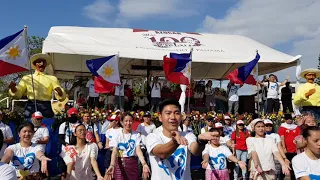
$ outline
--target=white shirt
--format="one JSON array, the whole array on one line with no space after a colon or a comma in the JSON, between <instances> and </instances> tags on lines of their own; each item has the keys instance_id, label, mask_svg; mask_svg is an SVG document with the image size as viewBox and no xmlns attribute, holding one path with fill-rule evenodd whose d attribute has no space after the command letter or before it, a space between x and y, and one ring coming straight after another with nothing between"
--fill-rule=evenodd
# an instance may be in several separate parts
<instances>
[{"instance_id":1,"label":"white shirt","mask_svg":"<svg viewBox=\"0 0 320 180\"><path fill-rule=\"evenodd\" d=\"M65 134L65 141L68 145L70 143L69 140L69 139L71 140L72 135L73 131L75 128L79 123L69 123L69 127L70 128L66 127L66 122L64 122L60 125L59 130L59 134Z\"/></svg>"},{"instance_id":2,"label":"white shirt","mask_svg":"<svg viewBox=\"0 0 320 180\"><path fill-rule=\"evenodd\" d=\"M220 145L220 146L216 148L210 145L206 145L206 146L202 153L202 156L206 154L210 155L209 156L209 160L208 165L206 169L215 170L222 170L227 169L227 158L232 155L232 154L229 148L223 145Z\"/></svg>"},{"instance_id":3,"label":"white shirt","mask_svg":"<svg viewBox=\"0 0 320 180\"><path fill-rule=\"evenodd\" d=\"M206 126L202 128L201 129L201 134L206 132L205 127L208 127L208 131L213 127Z\"/></svg>"},{"instance_id":4,"label":"white shirt","mask_svg":"<svg viewBox=\"0 0 320 180\"><path fill-rule=\"evenodd\" d=\"M45 137L49 137L49 132L47 127L42 126L40 127L36 129L35 128L35 132L31 141L32 141L32 143L36 144L37 141L40 140L44 139ZM46 145L46 144L37 144L41 146L42 146L42 147L45 151Z\"/></svg>"},{"instance_id":5,"label":"white shirt","mask_svg":"<svg viewBox=\"0 0 320 180\"><path fill-rule=\"evenodd\" d=\"M151 97L154 98L161 98L161 86L159 82L155 83L151 82L150 85L151 89L152 87L151 92Z\"/></svg>"},{"instance_id":6,"label":"white shirt","mask_svg":"<svg viewBox=\"0 0 320 180\"><path fill-rule=\"evenodd\" d=\"M82 124L84 124L86 129L88 130L86 131L89 131L93 133L96 132L98 132L98 129L96 124L94 122L92 127L92 123L88 124L87 125L84 121Z\"/></svg>"},{"instance_id":7,"label":"white shirt","mask_svg":"<svg viewBox=\"0 0 320 180\"><path fill-rule=\"evenodd\" d=\"M183 129L182 131L185 132L189 133L189 132L193 133L193 129L190 127L188 127L184 124L182 125Z\"/></svg>"},{"instance_id":8,"label":"white shirt","mask_svg":"<svg viewBox=\"0 0 320 180\"><path fill-rule=\"evenodd\" d=\"M117 148L121 157L129 157L136 156L136 147L140 145L141 141L141 138L140 133L133 131L132 133L124 134L123 131L120 131L120 132L116 137L112 138L112 144L114 144Z\"/></svg>"},{"instance_id":9,"label":"white shirt","mask_svg":"<svg viewBox=\"0 0 320 180\"><path fill-rule=\"evenodd\" d=\"M107 130L105 134L106 138L110 139L109 140L109 147L113 147L117 145L111 143L115 142L111 140L119 135L117 134L120 134L122 130L122 128L114 129L115 128L111 128Z\"/></svg>"},{"instance_id":10,"label":"white shirt","mask_svg":"<svg viewBox=\"0 0 320 180\"><path fill-rule=\"evenodd\" d=\"M270 133L272 134L266 134L265 136L266 138L270 138L273 139L276 144L280 143L281 142L281 138L280 138L279 134L275 133Z\"/></svg>"},{"instance_id":11,"label":"white shirt","mask_svg":"<svg viewBox=\"0 0 320 180\"><path fill-rule=\"evenodd\" d=\"M154 133L150 133L147 137L146 141L147 145L147 149L149 156L152 172L151 180L174 180L178 179L185 180L191 180L190 166L191 156L190 149L190 145L194 142L196 142L196 137L193 133L189 133L181 132L181 136L185 137L188 142L188 146L184 146L180 145L170 157L166 159L162 160L151 153L154 147L160 144L165 144L172 140L171 139L163 135L162 131L155 131Z\"/></svg>"},{"instance_id":12,"label":"white shirt","mask_svg":"<svg viewBox=\"0 0 320 180\"><path fill-rule=\"evenodd\" d=\"M269 82L269 89L268 86L268 82L264 82L264 87L265 85L268 89L267 96L267 98L276 99L278 99L279 93L278 94L279 90L279 87L281 84L277 82L276 83L274 82Z\"/></svg>"},{"instance_id":13,"label":"white shirt","mask_svg":"<svg viewBox=\"0 0 320 180\"><path fill-rule=\"evenodd\" d=\"M230 126L225 125L223 129L224 135L229 137L230 140L232 132L234 132L236 128L234 128L236 127L232 125Z\"/></svg>"},{"instance_id":14,"label":"white shirt","mask_svg":"<svg viewBox=\"0 0 320 180\"><path fill-rule=\"evenodd\" d=\"M225 137L220 136L220 142L219 140L220 145L222 145L227 146L227 142L230 141L230 137L228 136L223 136Z\"/></svg>"},{"instance_id":15,"label":"white shirt","mask_svg":"<svg viewBox=\"0 0 320 180\"><path fill-rule=\"evenodd\" d=\"M2 131L4 138L4 139L8 139L13 137L12 132L9 126L0 121L0 130ZM0 158L2 158L4 154L6 147L7 149L7 144L5 143L4 142L0 152Z\"/></svg>"},{"instance_id":16,"label":"white shirt","mask_svg":"<svg viewBox=\"0 0 320 180\"><path fill-rule=\"evenodd\" d=\"M251 154L254 150L258 155L258 156L260 163L262 167L261 167L263 171L276 170L275 167L273 152L274 153L278 151L277 145L272 138L260 138L250 137L246 139L246 143L248 148L248 157L251 158ZM255 169L255 167L253 161L251 161L251 170L257 171Z\"/></svg>"},{"instance_id":17,"label":"white shirt","mask_svg":"<svg viewBox=\"0 0 320 180\"><path fill-rule=\"evenodd\" d=\"M124 84L119 85L121 86L115 86L115 96L124 96Z\"/></svg>"},{"instance_id":18,"label":"white shirt","mask_svg":"<svg viewBox=\"0 0 320 180\"><path fill-rule=\"evenodd\" d=\"M89 97L99 97L99 94L95 92L94 87L94 81L91 79L87 82L86 87L89 88Z\"/></svg>"},{"instance_id":19,"label":"white shirt","mask_svg":"<svg viewBox=\"0 0 320 180\"><path fill-rule=\"evenodd\" d=\"M229 99L229 101L237 101L235 102L239 101L238 90L240 87L239 85L232 85L231 87L230 85L229 95L228 93Z\"/></svg>"},{"instance_id":20,"label":"white shirt","mask_svg":"<svg viewBox=\"0 0 320 180\"><path fill-rule=\"evenodd\" d=\"M292 165L295 175L297 179L302 177L305 176L309 176L311 180L316 179L320 179L320 159L316 160L314 160L310 159L304 152L295 156L292 160Z\"/></svg>"},{"instance_id":21,"label":"white shirt","mask_svg":"<svg viewBox=\"0 0 320 180\"><path fill-rule=\"evenodd\" d=\"M136 101L136 104L140 107L142 107L148 104L149 102L147 98L145 97L142 98L138 97Z\"/></svg>"},{"instance_id":22,"label":"white shirt","mask_svg":"<svg viewBox=\"0 0 320 180\"><path fill-rule=\"evenodd\" d=\"M0 179L3 180L17 180L16 172L14 168L11 166L5 163L1 162L0 163Z\"/></svg>"},{"instance_id":23,"label":"white shirt","mask_svg":"<svg viewBox=\"0 0 320 180\"><path fill-rule=\"evenodd\" d=\"M87 143L81 153L73 147L76 147L74 146L69 146L74 148L75 152L77 153L76 156L71 156L70 157L71 153L63 151L62 151L60 155L64 160L66 164L70 163L71 162L75 162L74 166L74 170L72 170L70 178L72 180L84 180L82 179L90 180L94 180L94 174L92 171L91 158L93 158L97 159L98 153L98 148L96 144L94 143Z\"/></svg>"},{"instance_id":24,"label":"white shirt","mask_svg":"<svg viewBox=\"0 0 320 180\"><path fill-rule=\"evenodd\" d=\"M106 120L105 120L101 126L101 123L99 123L100 129L100 134L105 134L110 124L110 121Z\"/></svg>"},{"instance_id":25,"label":"white shirt","mask_svg":"<svg viewBox=\"0 0 320 180\"><path fill-rule=\"evenodd\" d=\"M36 157L36 153L40 151L43 152L44 152L44 148L43 150L41 145L32 144L29 148L21 147L20 143L16 143L18 144L9 145L7 149L11 149L13 152L13 157L10 163L10 165L14 167L16 169L16 173L19 178L20 176L20 171L30 170L29 171L30 173L34 173L39 172L40 168L39 164L39 160Z\"/></svg>"},{"instance_id":26,"label":"white shirt","mask_svg":"<svg viewBox=\"0 0 320 180\"><path fill-rule=\"evenodd\" d=\"M146 137L156 129L156 127L152 122L150 125L146 126L145 125L144 123L140 123L138 126L136 131L140 133L141 134L142 144L145 145L146 145Z\"/></svg>"}]
</instances>

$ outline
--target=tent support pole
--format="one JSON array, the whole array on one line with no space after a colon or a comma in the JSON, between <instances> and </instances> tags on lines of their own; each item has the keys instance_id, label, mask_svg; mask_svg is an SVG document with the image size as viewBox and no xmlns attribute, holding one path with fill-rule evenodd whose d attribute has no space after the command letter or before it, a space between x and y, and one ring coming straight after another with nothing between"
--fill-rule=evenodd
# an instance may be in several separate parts
<instances>
[{"instance_id":1,"label":"tent support pole","mask_svg":"<svg viewBox=\"0 0 320 180\"><path fill-rule=\"evenodd\" d=\"M151 60L147 60L147 96L149 103L149 109L151 109L151 87L149 86L150 82L149 83L149 78L151 71Z\"/></svg>"}]
</instances>

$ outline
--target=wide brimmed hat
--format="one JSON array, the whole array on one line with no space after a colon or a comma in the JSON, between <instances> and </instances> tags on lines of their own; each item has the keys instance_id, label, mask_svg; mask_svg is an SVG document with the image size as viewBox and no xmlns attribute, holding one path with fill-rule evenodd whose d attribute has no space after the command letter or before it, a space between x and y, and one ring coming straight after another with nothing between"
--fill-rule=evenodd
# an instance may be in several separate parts
<instances>
[{"instance_id":1,"label":"wide brimmed hat","mask_svg":"<svg viewBox=\"0 0 320 180\"><path fill-rule=\"evenodd\" d=\"M320 70L318 69L312 68L308 68L310 69L306 69L300 73L300 76L303 78L305 78L305 75L309 73L315 73L316 74L316 78L320 77Z\"/></svg>"},{"instance_id":2,"label":"wide brimmed hat","mask_svg":"<svg viewBox=\"0 0 320 180\"><path fill-rule=\"evenodd\" d=\"M39 59L43 59L47 62L47 66L51 64L52 61L51 57L47 54L38 53L38 54L33 55L30 59L31 64L31 68L34 69L36 68L33 63L35 61Z\"/></svg>"}]
</instances>

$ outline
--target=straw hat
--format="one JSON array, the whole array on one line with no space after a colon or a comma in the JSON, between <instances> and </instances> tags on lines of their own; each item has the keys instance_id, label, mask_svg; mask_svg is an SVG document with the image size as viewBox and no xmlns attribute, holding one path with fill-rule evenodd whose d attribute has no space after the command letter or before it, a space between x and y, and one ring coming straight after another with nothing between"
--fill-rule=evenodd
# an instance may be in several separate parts
<instances>
[{"instance_id":1,"label":"straw hat","mask_svg":"<svg viewBox=\"0 0 320 180\"><path fill-rule=\"evenodd\" d=\"M35 61L39 59L43 59L47 62L47 66L50 65L52 60L50 56L46 54L39 53L34 55L30 58L30 60L32 69L35 69L36 68L33 63Z\"/></svg>"},{"instance_id":2,"label":"straw hat","mask_svg":"<svg viewBox=\"0 0 320 180\"><path fill-rule=\"evenodd\" d=\"M306 69L300 73L300 76L303 78L305 78L305 75L309 73L315 73L316 74L316 78L320 77L320 70L313 68L309 68L311 69Z\"/></svg>"}]
</instances>

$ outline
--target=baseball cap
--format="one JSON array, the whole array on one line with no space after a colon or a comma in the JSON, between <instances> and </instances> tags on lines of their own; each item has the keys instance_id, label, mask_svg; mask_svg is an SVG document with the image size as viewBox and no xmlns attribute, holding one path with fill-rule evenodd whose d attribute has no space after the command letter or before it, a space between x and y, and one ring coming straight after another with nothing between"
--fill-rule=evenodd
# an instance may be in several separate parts
<instances>
[{"instance_id":1,"label":"baseball cap","mask_svg":"<svg viewBox=\"0 0 320 180\"><path fill-rule=\"evenodd\" d=\"M264 122L264 124L273 124L273 122L271 120L267 119L265 119Z\"/></svg>"},{"instance_id":2,"label":"baseball cap","mask_svg":"<svg viewBox=\"0 0 320 180\"><path fill-rule=\"evenodd\" d=\"M224 116L224 120L231 120L230 116Z\"/></svg>"},{"instance_id":3,"label":"baseball cap","mask_svg":"<svg viewBox=\"0 0 320 180\"><path fill-rule=\"evenodd\" d=\"M32 118L37 118L35 119L43 118L43 116L41 112L39 111L37 111L32 114Z\"/></svg>"},{"instance_id":4,"label":"baseball cap","mask_svg":"<svg viewBox=\"0 0 320 180\"><path fill-rule=\"evenodd\" d=\"M151 116L151 114L148 110L147 112L145 112L143 116L146 117Z\"/></svg>"},{"instance_id":5,"label":"baseball cap","mask_svg":"<svg viewBox=\"0 0 320 180\"><path fill-rule=\"evenodd\" d=\"M117 113L122 112L118 109L114 112Z\"/></svg>"},{"instance_id":6,"label":"baseball cap","mask_svg":"<svg viewBox=\"0 0 320 180\"><path fill-rule=\"evenodd\" d=\"M217 128L223 128L223 125L220 123L215 123L214 127Z\"/></svg>"},{"instance_id":7,"label":"baseball cap","mask_svg":"<svg viewBox=\"0 0 320 180\"><path fill-rule=\"evenodd\" d=\"M78 110L75 108L70 108L68 111L68 115L78 115Z\"/></svg>"},{"instance_id":8,"label":"baseball cap","mask_svg":"<svg viewBox=\"0 0 320 180\"><path fill-rule=\"evenodd\" d=\"M237 125L242 124L244 124L244 121L242 120L238 120L236 123Z\"/></svg>"}]
</instances>

